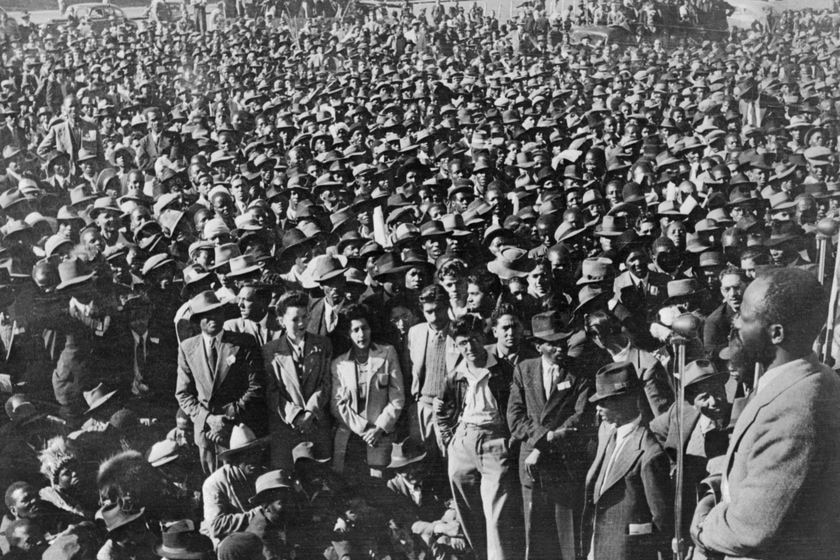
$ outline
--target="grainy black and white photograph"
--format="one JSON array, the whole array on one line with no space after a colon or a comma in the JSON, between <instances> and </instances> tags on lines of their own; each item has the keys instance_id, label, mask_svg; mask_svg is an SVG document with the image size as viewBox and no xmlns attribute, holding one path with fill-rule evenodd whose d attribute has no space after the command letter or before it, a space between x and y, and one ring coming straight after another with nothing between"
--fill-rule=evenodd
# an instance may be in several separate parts
<instances>
[{"instance_id":1,"label":"grainy black and white photograph","mask_svg":"<svg viewBox=\"0 0 840 560\"><path fill-rule=\"evenodd\" d=\"M0 0L0 481L0 560L840 560L840 0Z\"/></svg>"}]
</instances>

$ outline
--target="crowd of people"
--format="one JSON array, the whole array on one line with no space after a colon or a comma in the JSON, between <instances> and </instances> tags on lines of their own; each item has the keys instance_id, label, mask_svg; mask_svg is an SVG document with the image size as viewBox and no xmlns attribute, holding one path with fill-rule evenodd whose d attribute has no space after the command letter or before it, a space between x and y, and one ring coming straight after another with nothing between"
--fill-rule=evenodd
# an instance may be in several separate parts
<instances>
[{"instance_id":1,"label":"crowd of people","mask_svg":"<svg viewBox=\"0 0 840 560\"><path fill-rule=\"evenodd\" d=\"M31 25L2 44L0 75L0 387L6 407L0 434L0 488L6 489L0 552L7 559L486 559L641 560L665 557L834 560L840 555L840 384L813 351L832 361L833 337L820 332L825 322L840 203L837 92L840 71L835 13L806 10L780 14L772 34L740 32L723 42L660 36L631 45L576 43L539 8L506 23L481 10L437 6L429 10L376 10L296 22L244 17L137 27L115 23L99 33L73 26L50 31ZM191 2L197 21L205 17L203 2Z\"/></svg>"}]
</instances>

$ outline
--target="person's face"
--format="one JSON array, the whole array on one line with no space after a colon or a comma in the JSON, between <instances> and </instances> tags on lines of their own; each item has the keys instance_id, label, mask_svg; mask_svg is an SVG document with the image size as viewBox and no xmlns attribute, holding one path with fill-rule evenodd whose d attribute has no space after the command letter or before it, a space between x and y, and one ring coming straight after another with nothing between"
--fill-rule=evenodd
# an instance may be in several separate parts
<instances>
[{"instance_id":1,"label":"person's face","mask_svg":"<svg viewBox=\"0 0 840 560\"><path fill-rule=\"evenodd\" d=\"M461 355L468 364L474 364L482 359L487 354L484 348L483 341L478 333L473 333L467 336L456 336L455 343Z\"/></svg>"},{"instance_id":2,"label":"person's face","mask_svg":"<svg viewBox=\"0 0 840 560\"><path fill-rule=\"evenodd\" d=\"M446 291L451 299L460 299L465 295L466 289L466 280L452 275L447 275L442 278L440 284Z\"/></svg>"},{"instance_id":3,"label":"person's face","mask_svg":"<svg viewBox=\"0 0 840 560\"><path fill-rule=\"evenodd\" d=\"M222 331L224 319L223 313L216 311L209 313L202 317L199 321L201 332L209 336L216 336Z\"/></svg>"},{"instance_id":4,"label":"person's face","mask_svg":"<svg viewBox=\"0 0 840 560\"><path fill-rule=\"evenodd\" d=\"M685 249L686 233L686 228L679 222L675 222L670 225L668 229L667 235L678 249Z\"/></svg>"},{"instance_id":5,"label":"person's face","mask_svg":"<svg viewBox=\"0 0 840 560\"><path fill-rule=\"evenodd\" d=\"M46 544L43 532L36 524L31 524L27 526L20 526L16 527L13 536L13 540L17 549L28 552L37 550L41 548Z\"/></svg>"},{"instance_id":6,"label":"person's face","mask_svg":"<svg viewBox=\"0 0 840 560\"><path fill-rule=\"evenodd\" d=\"M444 326L448 321L447 305L436 303L424 303L422 307L424 319L429 323L438 328Z\"/></svg>"},{"instance_id":7,"label":"person's face","mask_svg":"<svg viewBox=\"0 0 840 560\"><path fill-rule=\"evenodd\" d=\"M550 278L544 266L537 266L527 275L528 291L538 297L542 297L548 294L550 283Z\"/></svg>"},{"instance_id":8,"label":"person's face","mask_svg":"<svg viewBox=\"0 0 840 560\"><path fill-rule=\"evenodd\" d=\"M728 408L724 383L718 380L711 379L700 383L696 388L692 405L703 415L714 420L718 420L722 418Z\"/></svg>"},{"instance_id":9,"label":"person's face","mask_svg":"<svg viewBox=\"0 0 840 560\"><path fill-rule=\"evenodd\" d=\"M11 497L13 505L10 512L17 518L32 518L37 516L42 510L42 502L36 490L30 486L26 486L15 490Z\"/></svg>"},{"instance_id":10,"label":"person's face","mask_svg":"<svg viewBox=\"0 0 840 560\"><path fill-rule=\"evenodd\" d=\"M288 307L281 318L282 324L286 332L294 339L299 340L303 338L305 333L309 317L308 310L304 307Z\"/></svg>"},{"instance_id":11,"label":"person's face","mask_svg":"<svg viewBox=\"0 0 840 560\"><path fill-rule=\"evenodd\" d=\"M238 307L242 318L247 319L251 319L257 321L261 320L267 310L267 303L258 297L254 289L248 288L243 288L240 292L238 298Z\"/></svg>"},{"instance_id":12,"label":"person's face","mask_svg":"<svg viewBox=\"0 0 840 560\"><path fill-rule=\"evenodd\" d=\"M424 273L422 268L412 268L406 272L405 281L405 289L417 291L423 288L425 282Z\"/></svg>"},{"instance_id":13,"label":"person's face","mask_svg":"<svg viewBox=\"0 0 840 560\"><path fill-rule=\"evenodd\" d=\"M741 260L740 267L744 272L746 276L750 279L754 279L756 276L756 265L755 260L751 258L745 258Z\"/></svg>"},{"instance_id":14,"label":"person's face","mask_svg":"<svg viewBox=\"0 0 840 560\"><path fill-rule=\"evenodd\" d=\"M453 203L456 209L460 212L464 212L472 201L474 196L470 193L464 192L458 192L453 195Z\"/></svg>"},{"instance_id":15,"label":"person's face","mask_svg":"<svg viewBox=\"0 0 840 560\"><path fill-rule=\"evenodd\" d=\"M64 491L68 491L78 486L79 482L78 474L75 465L71 464L61 469L57 479L57 484L58 488Z\"/></svg>"},{"instance_id":16,"label":"person's face","mask_svg":"<svg viewBox=\"0 0 840 560\"><path fill-rule=\"evenodd\" d=\"M367 320L365 319L353 319L350 323L350 328L349 332L351 342L356 350L365 351L370 347L371 341L371 330Z\"/></svg>"},{"instance_id":17,"label":"person's face","mask_svg":"<svg viewBox=\"0 0 840 560\"><path fill-rule=\"evenodd\" d=\"M156 133L160 133L163 128L163 123L160 112L155 111L151 111L148 117L149 129Z\"/></svg>"},{"instance_id":18,"label":"person's face","mask_svg":"<svg viewBox=\"0 0 840 560\"><path fill-rule=\"evenodd\" d=\"M758 314L766 291L763 280L757 279L745 290L740 310L733 323L732 334L730 341L730 350L732 365L740 372L752 372L756 363L767 366L772 362L776 354L776 350L770 335L771 326Z\"/></svg>"},{"instance_id":19,"label":"person's face","mask_svg":"<svg viewBox=\"0 0 840 560\"><path fill-rule=\"evenodd\" d=\"M105 249L105 245L104 241L98 231L87 230L83 236L81 241L86 250L92 255L96 255Z\"/></svg>"},{"instance_id":20,"label":"person's face","mask_svg":"<svg viewBox=\"0 0 840 560\"><path fill-rule=\"evenodd\" d=\"M727 303L731 309L737 313L740 309L745 286L740 277L735 274L726 274L721 280L720 290L725 303Z\"/></svg>"},{"instance_id":21,"label":"person's face","mask_svg":"<svg viewBox=\"0 0 840 560\"><path fill-rule=\"evenodd\" d=\"M597 402L596 409L602 420L610 424L615 424L622 425L628 418L628 411L629 405L628 400L632 397L624 396L615 396L603 399Z\"/></svg>"},{"instance_id":22,"label":"person's face","mask_svg":"<svg viewBox=\"0 0 840 560\"><path fill-rule=\"evenodd\" d=\"M238 466L247 478L253 479L264 470L263 463L263 454L262 450L258 448L243 452L241 456L238 460Z\"/></svg>"},{"instance_id":23,"label":"person's face","mask_svg":"<svg viewBox=\"0 0 840 560\"><path fill-rule=\"evenodd\" d=\"M509 349L515 347L521 341L522 335L522 325L518 318L509 314L500 316L492 330L498 345L502 346Z\"/></svg>"},{"instance_id":24,"label":"person's face","mask_svg":"<svg viewBox=\"0 0 840 560\"><path fill-rule=\"evenodd\" d=\"M62 110L69 120L75 119L78 113L79 105L78 101L73 98L69 98L64 101L62 106Z\"/></svg>"},{"instance_id":25,"label":"person's face","mask_svg":"<svg viewBox=\"0 0 840 560\"><path fill-rule=\"evenodd\" d=\"M325 298L333 305L337 305L343 300L345 292L345 280L343 276L339 276L322 283L321 285Z\"/></svg>"},{"instance_id":26,"label":"person's face","mask_svg":"<svg viewBox=\"0 0 840 560\"><path fill-rule=\"evenodd\" d=\"M566 354L566 345L561 341L550 342L546 341L541 341L538 346L538 350L545 359L552 364L561 365L563 364Z\"/></svg>"},{"instance_id":27,"label":"person's face","mask_svg":"<svg viewBox=\"0 0 840 560\"><path fill-rule=\"evenodd\" d=\"M284 514L286 498L285 491L281 490L276 492L273 499L264 505L263 512L268 521L276 524L282 520Z\"/></svg>"},{"instance_id":28,"label":"person's face","mask_svg":"<svg viewBox=\"0 0 840 560\"><path fill-rule=\"evenodd\" d=\"M233 211L233 204L231 198L224 196L215 196L212 202L214 210L218 216L227 219L232 217Z\"/></svg>"},{"instance_id":29,"label":"person's face","mask_svg":"<svg viewBox=\"0 0 840 560\"><path fill-rule=\"evenodd\" d=\"M444 252L446 248L446 239L442 237L433 237L425 241L424 247L429 258L435 260L439 258Z\"/></svg>"},{"instance_id":30,"label":"person's face","mask_svg":"<svg viewBox=\"0 0 840 560\"><path fill-rule=\"evenodd\" d=\"M408 330L413 326L418 323L418 317L413 311L405 307L397 306L392 309L389 318L390 322L403 337L407 335Z\"/></svg>"},{"instance_id":31,"label":"person's face","mask_svg":"<svg viewBox=\"0 0 840 560\"><path fill-rule=\"evenodd\" d=\"M647 274L648 258L642 253L637 251L630 254L625 261L625 265L636 277L645 277Z\"/></svg>"},{"instance_id":32,"label":"person's face","mask_svg":"<svg viewBox=\"0 0 840 560\"><path fill-rule=\"evenodd\" d=\"M100 213L97 217L96 221L102 231L109 234L114 232L116 228L116 217L113 212L106 211Z\"/></svg>"},{"instance_id":33,"label":"person's face","mask_svg":"<svg viewBox=\"0 0 840 560\"><path fill-rule=\"evenodd\" d=\"M485 304L486 295L481 289L479 285L474 283L468 283L467 292L467 307L470 312L478 312Z\"/></svg>"}]
</instances>

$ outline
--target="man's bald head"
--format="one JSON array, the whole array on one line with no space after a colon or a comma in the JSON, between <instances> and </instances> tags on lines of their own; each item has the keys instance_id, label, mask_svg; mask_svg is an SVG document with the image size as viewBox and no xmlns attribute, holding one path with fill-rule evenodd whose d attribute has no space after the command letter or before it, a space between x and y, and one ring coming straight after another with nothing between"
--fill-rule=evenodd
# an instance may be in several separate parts
<instances>
[{"instance_id":1,"label":"man's bald head","mask_svg":"<svg viewBox=\"0 0 840 560\"><path fill-rule=\"evenodd\" d=\"M766 327L780 325L783 330L783 339L778 345L795 354L807 354L825 322L828 307L824 290L814 275L804 270L796 268L775 268L762 273L745 290L743 307L748 302L757 319Z\"/></svg>"}]
</instances>

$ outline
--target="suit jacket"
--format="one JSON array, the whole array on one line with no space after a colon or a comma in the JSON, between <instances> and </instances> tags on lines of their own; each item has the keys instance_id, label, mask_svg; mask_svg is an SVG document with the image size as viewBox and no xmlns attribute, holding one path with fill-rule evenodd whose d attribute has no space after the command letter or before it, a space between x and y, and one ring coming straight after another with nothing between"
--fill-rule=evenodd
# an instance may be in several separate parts
<instances>
[{"instance_id":1,"label":"suit jacket","mask_svg":"<svg viewBox=\"0 0 840 560\"><path fill-rule=\"evenodd\" d=\"M767 371L759 387L738 417L726 456L722 502L712 509L701 526L700 541L707 548L734 558L820 560L840 557L840 386L837 374L821 363L812 354ZM768 374L773 374L772 382L768 382Z\"/></svg>"},{"instance_id":2,"label":"suit jacket","mask_svg":"<svg viewBox=\"0 0 840 560\"><path fill-rule=\"evenodd\" d=\"M633 363L639 378L642 382L649 410L648 421L667 411L674 400L674 395L667 372L662 364L653 354L635 347L630 347L627 360Z\"/></svg>"},{"instance_id":3,"label":"suit jacket","mask_svg":"<svg viewBox=\"0 0 840 560\"><path fill-rule=\"evenodd\" d=\"M632 302L628 300L628 291L635 291L636 295L641 297L647 310L658 308L667 298L667 289L668 277L663 274L653 271L648 271L647 281L647 285L643 290L637 286L629 271L625 271L616 277L613 288L616 298L623 303L632 306Z\"/></svg>"},{"instance_id":4,"label":"suit jacket","mask_svg":"<svg viewBox=\"0 0 840 560\"><path fill-rule=\"evenodd\" d=\"M194 336L182 342L179 348L176 397L182 410L191 417L194 427L196 444L203 447L209 445L205 435L207 418L211 414L225 414L237 423L244 423L258 433L264 432L265 406L264 373L260 354L252 337L242 334L223 331L216 367L211 371L206 355L203 335Z\"/></svg>"},{"instance_id":5,"label":"suit jacket","mask_svg":"<svg viewBox=\"0 0 840 560\"><path fill-rule=\"evenodd\" d=\"M332 347L327 338L307 332L304 343L303 372L298 372L294 363L291 346L287 337L283 336L266 344L263 349L264 362L269 379L268 400L272 414L276 414L285 425L292 426L297 416L304 411L309 411L322 421L327 421L326 414L329 405L331 380L330 371Z\"/></svg>"},{"instance_id":6,"label":"suit jacket","mask_svg":"<svg viewBox=\"0 0 840 560\"><path fill-rule=\"evenodd\" d=\"M78 150L84 147L92 151L96 154L101 155L101 144L98 130L95 125L89 123L79 117L76 121L76 139L73 141L69 123L65 121L59 122L50 127L46 135L37 148L37 153L40 158L44 159L51 150L63 151L70 156L71 166L71 171L75 171L75 166L78 155Z\"/></svg>"},{"instance_id":7,"label":"suit jacket","mask_svg":"<svg viewBox=\"0 0 840 560\"><path fill-rule=\"evenodd\" d=\"M594 434L595 409L589 399L594 392L594 383L591 377L579 375L567 369L561 371L561 379L546 400L543 384L542 357L522 361L514 370L507 412L507 419L512 438L521 441L519 460L520 481L527 486L532 486L534 481L525 469L524 461L535 448L540 450L540 466L550 480L564 486L579 486L584 480L587 468L586 443ZM579 432L551 442L546 441L546 433L559 428L575 428Z\"/></svg>"},{"instance_id":8,"label":"suit jacket","mask_svg":"<svg viewBox=\"0 0 840 560\"><path fill-rule=\"evenodd\" d=\"M331 369L332 384L330 404L332 413L339 423L334 442L334 464L340 473L343 466L348 440L354 434L359 437L369 428L373 426L377 427L387 434L376 447L367 446L367 463L372 466L383 466L388 464L391 450L392 434L404 405L404 390L402 374L397 354L392 346L373 344L370 349L367 377L364 381L367 385L367 397L364 410L358 413L358 382L355 362L349 352L342 354L332 362Z\"/></svg>"},{"instance_id":9,"label":"suit jacket","mask_svg":"<svg viewBox=\"0 0 840 560\"><path fill-rule=\"evenodd\" d=\"M539 357L541 355L532 347L534 346L525 343L521 344L516 353L507 355L504 358L498 355L497 343L484 346L488 353L493 355L498 360L506 360L510 365L514 367L526 360Z\"/></svg>"},{"instance_id":10,"label":"suit jacket","mask_svg":"<svg viewBox=\"0 0 840 560\"><path fill-rule=\"evenodd\" d=\"M715 356L720 349L729 344L729 337L733 322L736 314L726 302L719 306L709 315L704 323L703 330L704 347Z\"/></svg>"},{"instance_id":11,"label":"suit jacket","mask_svg":"<svg viewBox=\"0 0 840 560\"><path fill-rule=\"evenodd\" d=\"M336 353L343 353L350 347L349 338L347 335L348 329L343 315L339 313L335 326L332 332L327 331L326 316L326 305L323 297L311 302L309 310L309 319L307 331L321 336L329 338Z\"/></svg>"},{"instance_id":12,"label":"suit jacket","mask_svg":"<svg viewBox=\"0 0 840 560\"><path fill-rule=\"evenodd\" d=\"M599 431L598 451L586 477L586 493L581 550L588 550L594 545L594 557L598 560L656 560L659 553L669 554L673 523L673 495L669 473L670 467L668 457L643 421L633 430L613 461L612 466L600 489L595 488L600 471L604 467L606 447L613 427L603 422ZM631 524L636 530L636 534L630 534Z\"/></svg>"},{"instance_id":13,"label":"suit jacket","mask_svg":"<svg viewBox=\"0 0 840 560\"><path fill-rule=\"evenodd\" d=\"M409 395L413 397L419 396L425 380L425 361L429 330L429 323L420 323L410 328L407 335L407 347L409 362L411 369L411 385ZM453 370L460 357L454 340L451 336L447 336L446 343L446 371L449 372Z\"/></svg>"},{"instance_id":14,"label":"suit jacket","mask_svg":"<svg viewBox=\"0 0 840 560\"><path fill-rule=\"evenodd\" d=\"M249 499L254 496L255 492L253 481L249 481L238 467L228 464L219 468L206 479L202 486L203 512L203 523L202 532L211 537L216 545L229 534L247 530L250 521L253 516Z\"/></svg>"},{"instance_id":15,"label":"suit jacket","mask_svg":"<svg viewBox=\"0 0 840 560\"><path fill-rule=\"evenodd\" d=\"M256 322L249 319L245 319L241 317L227 320L224 324L224 329L231 331L250 335L254 337L260 347L273 340L280 338L283 334L283 328L276 316L273 312L269 312L267 320L267 329L260 330Z\"/></svg>"},{"instance_id":16,"label":"suit jacket","mask_svg":"<svg viewBox=\"0 0 840 560\"><path fill-rule=\"evenodd\" d=\"M761 127L768 116L783 116L784 108L778 99L765 94L760 94L758 100L758 122L752 123L754 126ZM750 107L755 101L747 101L742 98L739 102L739 112L742 117L742 125L750 124L748 115Z\"/></svg>"}]
</instances>

